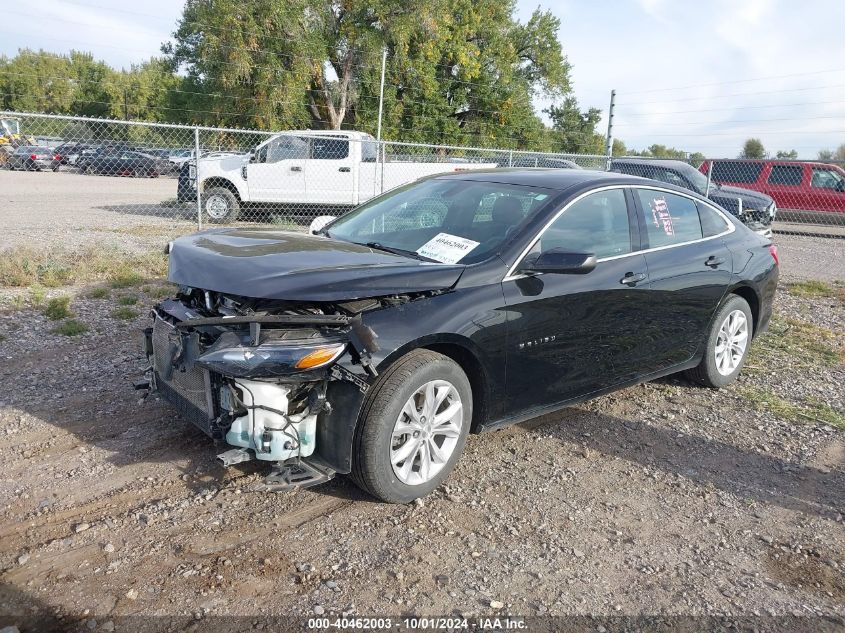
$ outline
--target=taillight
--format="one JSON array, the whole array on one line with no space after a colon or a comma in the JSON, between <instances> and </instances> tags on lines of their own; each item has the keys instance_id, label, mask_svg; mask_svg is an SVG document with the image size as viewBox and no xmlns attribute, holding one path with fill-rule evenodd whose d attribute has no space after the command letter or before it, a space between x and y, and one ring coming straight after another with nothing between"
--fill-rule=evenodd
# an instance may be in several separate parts
<instances>
[{"instance_id":1,"label":"taillight","mask_svg":"<svg viewBox=\"0 0 845 633\"><path fill-rule=\"evenodd\" d=\"M775 265L779 266L779 258L777 246L771 243L768 248L769 252L773 259L775 263Z\"/></svg>"},{"instance_id":2,"label":"taillight","mask_svg":"<svg viewBox=\"0 0 845 633\"><path fill-rule=\"evenodd\" d=\"M54 158L54 160L58 161L62 159L62 156L59 154L55 154L53 158Z\"/></svg>"},{"instance_id":3,"label":"taillight","mask_svg":"<svg viewBox=\"0 0 845 633\"><path fill-rule=\"evenodd\" d=\"M37 155L33 153L33 154L30 155L31 160L37 160Z\"/></svg>"}]
</instances>

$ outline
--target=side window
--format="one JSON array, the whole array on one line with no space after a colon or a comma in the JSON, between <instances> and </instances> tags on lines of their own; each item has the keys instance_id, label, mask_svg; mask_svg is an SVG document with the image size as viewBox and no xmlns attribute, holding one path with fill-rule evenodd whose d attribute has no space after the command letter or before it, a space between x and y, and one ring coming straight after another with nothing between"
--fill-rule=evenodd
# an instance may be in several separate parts
<instances>
[{"instance_id":1,"label":"side window","mask_svg":"<svg viewBox=\"0 0 845 633\"><path fill-rule=\"evenodd\" d=\"M274 163L284 160L298 159L301 160L307 158L308 150L308 144L307 140L301 137L291 136L281 136L265 146L266 150L266 159L260 162Z\"/></svg>"},{"instance_id":2,"label":"side window","mask_svg":"<svg viewBox=\"0 0 845 633\"><path fill-rule=\"evenodd\" d=\"M800 186L803 172L803 167L799 165L773 165L772 169L767 181L769 184L793 186Z\"/></svg>"},{"instance_id":3,"label":"side window","mask_svg":"<svg viewBox=\"0 0 845 633\"><path fill-rule=\"evenodd\" d=\"M812 181L811 186L815 188L832 189L841 189L842 185L843 179L840 175L832 170L820 168L813 168L812 173Z\"/></svg>"},{"instance_id":4,"label":"side window","mask_svg":"<svg viewBox=\"0 0 845 633\"><path fill-rule=\"evenodd\" d=\"M312 158L318 160L335 160L347 158L349 154L349 141L346 139L332 139L314 138L312 141Z\"/></svg>"},{"instance_id":5,"label":"side window","mask_svg":"<svg viewBox=\"0 0 845 633\"><path fill-rule=\"evenodd\" d=\"M556 248L569 252L592 253L599 258L616 256L631 252L631 242L626 200L623 189L614 189L592 194L573 204L546 229L532 252L543 252Z\"/></svg>"},{"instance_id":6,"label":"side window","mask_svg":"<svg viewBox=\"0 0 845 633\"><path fill-rule=\"evenodd\" d=\"M756 183L762 170L763 164L758 162L728 161L715 161L713 165L712 175L712 179L718 182L743 183Z\"/></svg>"},{"instance_id":7,"label":"side window","mask_svg":"<svg viewBox=\"0 0 845 633\"><path fill-rule=\"evenodd\" d=\"M647 189L636 189L635 193L639 198L644 214L649 248L673 245L703 238L702 228L696 203L688 198L665 192Z\"/></svg>"},{"instance_id":8,"label":"side window","mask_svg":"<svg viewBox=\"0 0 845 633\"><path fill-rule=\"evenodd\" d=\"M717 212L711 207L705 204L698 203L698 209L703 237L709 237L717 235L727 230L729 226L726 220Z\"/></svg>"},{"instance_id":9,"label":"side window","mask_svg":"<svg viewBox=\"0 0 845 633\"><path fill-rule=\"evenodd\" d=\"M643 169L643 176L656 180L684 188L689 188L689 184L678 174L672 170L657 166L649 165L645 165Z\"/></svg>"}]
</instances>

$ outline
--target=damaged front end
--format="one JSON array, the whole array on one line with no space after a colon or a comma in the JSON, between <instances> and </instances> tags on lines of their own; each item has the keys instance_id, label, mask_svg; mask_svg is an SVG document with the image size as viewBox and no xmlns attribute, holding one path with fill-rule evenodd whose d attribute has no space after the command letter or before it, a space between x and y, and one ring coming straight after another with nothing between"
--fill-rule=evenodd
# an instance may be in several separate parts
<instances>
[{"instance_id":1,"label":"damaged front end","mask_svg":"<svg viewBox=\"0 0 845 633\"><path fill-rule=\"evenodd\" d=\"M381 305L375 300L325 304L247 298L182 286L176 298L164 300L151 311L152 325L144 331L144 348L150 363L143 386L158 394L212 438L223 440L234 448L218 456L224 466L255 459L276 463L277 469L264 483L275 490L324 482L334 474L336 465L317 454L318 418L332 413L327 394L331 382L341 381L361 394L367 389L369 379L377 375L370 356L378 350L375 334L362 321L360 312ZM347 369L357 365L358 372Z\"/></svg>"}]
</instances>

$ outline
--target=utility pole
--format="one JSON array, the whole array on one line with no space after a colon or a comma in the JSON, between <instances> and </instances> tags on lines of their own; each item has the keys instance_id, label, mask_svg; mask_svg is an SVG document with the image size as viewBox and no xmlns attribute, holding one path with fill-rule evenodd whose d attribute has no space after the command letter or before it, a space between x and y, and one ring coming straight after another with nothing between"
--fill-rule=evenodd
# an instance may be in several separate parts
<instances>
[{"instance_id":1,"label":"utility pole","mask_svg":"<svg viewBox=\"0 0 845 633\"><path fill-rule=\"evenodd\" d=\"M606 137L607 140L606 145L607 169L610 171L613 147L613 122L615 110L615 99L616 93L614 88L611 92L610 103L608 114L607 134Z\"/></svg>"},{"instance_id":2,"label":"utility pole","mask_svg":"<svg viewBox=\"0 0 845 633\"><path fill-rule=\"evenodd\" d=\"M377 129L377 148L379 159L381 163L381 183L380 190L384 192L384 184L383 180L384 176L384 161L385 159L383 146L381 142L382 123L383 113L383 104L386 66L387 50L387 46L385 45L382 52L381 76Z\"/></svg>"},{"instance_id":3,"label":"utility pole","mask_svg":"<svg viewBox=\"0 0 845 633\"><path fill-rule=\"evenodd\" d=\"M123 95L123 104L124 116L124 120L128 120L129 119L128 114L128 97L127 90L124 86Z\"/></svg>"}]
</instances>

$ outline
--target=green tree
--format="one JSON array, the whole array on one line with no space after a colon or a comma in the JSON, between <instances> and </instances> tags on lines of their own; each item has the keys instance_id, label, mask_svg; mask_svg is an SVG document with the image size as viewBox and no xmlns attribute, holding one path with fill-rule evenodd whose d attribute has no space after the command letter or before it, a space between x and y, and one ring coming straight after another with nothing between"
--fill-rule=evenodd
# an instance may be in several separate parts
<instances>
[{"instance_id":1,"label":"green tree","mask_svg":"<svg viewBox=\"0 0 845 633\"><path fill-rule=\"evenodd\" d=\"M798 151L793 149L788 151L784 150L778 150L776 153L775 158L779 159L788 160L794 160L798 158Z\"/></svg>"},{"instance_id":2,"label":"green tree","mask_svg":"<svg viewBox=\"0 0 845 633\"><path fill-rule=\"evenodd\" d=\"M738 158L757 159L761 159L766 158L767 153L761 140L757 138L750 138L745 141L742 150Z\"/></svg>"},{"instance_id":3,"label":"green tree","mask_svg":"<svg viewBox=\"0 0 845 633\"><path fill-rule=\"evenodd\" d=\"M515 21L513 0L427 0L415 4L389 0L336 0L332 2L257 0L246 4L235 0L188 0L172 44L163 48L173 68L183 68L196 98L187 100L194 117L210 122L278 128L352 126L373 132L376 126L382 48L388 51L383 125L385 137L429 142L524 146L542 139L542 124L530 104L537 94L559 97L569 92L569 68L557 40L558 20L550 13L537 10L525 24Z\"/></svg>"},{"instance_id":4,"label":"green tree","mask_svg":"<svg viewBox=\"0 0 845 633\"><path fill-rule=\"evenodd\" d=\"M606 137L596 131L596 127L601 118L601 111L597 108L590 108L585 111L581 110L575 97L568 95L559 106L553 105L545 110L552 123L554 151L570 153L604 154L605 150Z\"/></svg>"}]
</instances>

